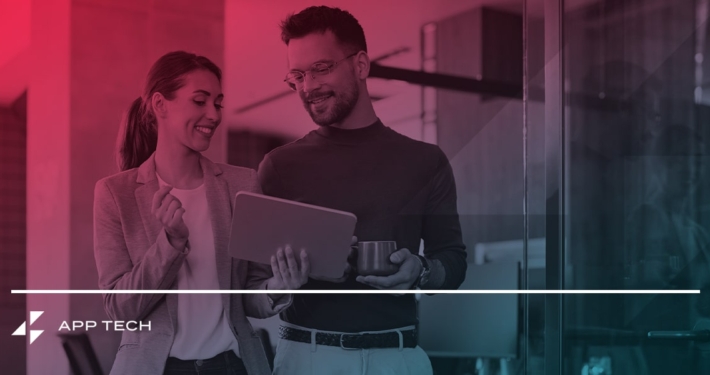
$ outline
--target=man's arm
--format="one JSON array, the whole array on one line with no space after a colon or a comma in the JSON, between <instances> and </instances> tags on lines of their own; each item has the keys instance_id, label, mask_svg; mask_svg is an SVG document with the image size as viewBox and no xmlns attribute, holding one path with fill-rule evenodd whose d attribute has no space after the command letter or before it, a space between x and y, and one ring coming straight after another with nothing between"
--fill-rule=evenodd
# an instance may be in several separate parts
<instances>
[{"instance_id":1,"label":"man's arm","mask_svg":"<svg viewBox=\"0 0 710 375\"><path fill-rule=\"evenodd\" d=\"M257 175L259 184L262 191L264 195L273 196L279 196L278 186L280 179L271 159L268 154L263 158L260 164L257 171Z\"/></svg>"},{"instance_id":2,"label":"man's arm","mask_svg":"<svg viewBox=\"0 0 710 375\"><path fill-rule=\"evenodd\" d=\"M403 290L418 286L422 289L457 289L464 280L467 266L465 247L462 241L461 230L456 205L456 191L453 173L447 158L439 148L439 159L430 183L425 190L427 196L423 216L423 227L422 236L425 246L424 253L426 262L430 270L429 278L425 281L420 278L424 266L420 259L408 249L401 249L391 255L390 260L394 263L399 265L399 271L392 276L358 276L356 281L381 289Z\"/></svg>"},{"instance_id":3,"label":"man's arm","mask_svg":"<svg viewBox=\"0 0 710 375\"><path fill-rule=\"evenodd\" d=\"M424 289L457 289L464 280L467 268L465 246L462 240L461 227L457 210L457 198L455 181L453 171L447 158L439 148L439 160L434 177L431 182L429 195L424 213L423 224L424 255L429 260L431 271L428 282L420 287Z\"/></svg>"}]
</instances>

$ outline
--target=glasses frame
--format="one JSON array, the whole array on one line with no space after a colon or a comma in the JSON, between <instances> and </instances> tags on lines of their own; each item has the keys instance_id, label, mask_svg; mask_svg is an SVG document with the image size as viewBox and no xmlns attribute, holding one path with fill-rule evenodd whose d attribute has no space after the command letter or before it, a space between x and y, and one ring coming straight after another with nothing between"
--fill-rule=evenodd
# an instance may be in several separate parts
<instances>
[{"instance_id":1,"label":"glasses frame","mask_svg":"<svg viewBox=\"0 0 710 375\"><path fill-rule=\"evenodd\" d=\"M309 70L305 71L301 71L295 70L288 73L284 81L289 87L292 91L297 91L299 85L302 85L305 81L306 76L310 74L310 75L313 80L317 80L317 76L314 68L316 65L323 64L327 65L326 69L327 73L322 74L319 76L326 76L332 73L333 70L342 62L354 56L358 55L362 51L358 51L330 64L326 63L317 63L313 64ZM303 79L300 83L290 82L290 78L297 78L295 77L288 77L296 73L298 73Z\"/></svg>"}]
</instances>

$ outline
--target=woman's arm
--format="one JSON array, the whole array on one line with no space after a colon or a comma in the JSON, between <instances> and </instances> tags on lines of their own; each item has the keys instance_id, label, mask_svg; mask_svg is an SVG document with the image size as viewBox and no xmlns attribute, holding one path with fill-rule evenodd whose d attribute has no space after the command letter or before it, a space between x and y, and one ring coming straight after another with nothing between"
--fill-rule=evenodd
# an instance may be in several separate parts
<instances>
[{"instance_id":1,"label":"woman's arm","mask_svg":"<svg viewBox=\"0 0 710 375\"><path fill-rule=\"evenodd\" d=\"M292 294L274 294L260 293L258 294L247 294L243 295L245 312L247 316L262 319L270 317L279 313L290 305L292 301ZM246 281L245 289L260 290L268 290L267 284L273 276L272 269L268 266L252 262L248 262L248 271Z\"/></svg>"},{"instance_id":2,"label":"woman's arm","mask_svg":"<svg viewBox=\"0 0 710 375\"><path fill-rule=\"evenodd\" d=\"M277 254L271 258L271 266L248 262L246 281L245 289L268 290L293 290L298 289L307 282L310 269L310 263L307 255L304 251L296 255L288 245L283 249L278 249ZM258 294L245 294L243 300L247 316L258 318L267 318L277 314L291 304L293 295L282 293L260 293ZM254 183L248 189L252 193L263 194L256 171L251 171L249 180ZM266 163L262 162L260 169L267 170ZM296 257L300 257L300 264L296 261Z\"/></svg>"},{"instance_id":3,"label":"woman's arm","mask_svg":"<svg viewBox=\"0 0 710 375\"><path fill-rule=\"evenodd\" d=\"M117 204L106 182L102 180L96 184L94 199L94 251L99 277L99 287L104 290L163 290L170 289L189 250L188 245L179 250L172 246L164 229L160 231L155 243L148 249L140 260L134 264L130 257ZM146 316L164 296L164 294L105 294L103 298L105 311L112 320L140 320Z\"/></svg>"}]
</instances>

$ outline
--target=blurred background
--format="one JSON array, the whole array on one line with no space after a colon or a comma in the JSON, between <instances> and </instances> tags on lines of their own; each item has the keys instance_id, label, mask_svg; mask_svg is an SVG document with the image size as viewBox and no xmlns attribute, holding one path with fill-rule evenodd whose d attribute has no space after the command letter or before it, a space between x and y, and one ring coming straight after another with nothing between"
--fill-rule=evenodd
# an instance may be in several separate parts
<instances>
[{"instance_id":1,"label":"blurred background","mask_svg":"<svg viewBox=\"0 0 710 375\"><path fill-rule=\"evenodd\" d=\"M117 172L115 154L120 118L139 93L150 65L166 51L185 50L207 56L223 68L224 118L207 154L212 160L255 168L269 150L297 139L316 127L283 81L288 62L277 24L287 15L311 5L334 5L350 11L364 27L373 66L368 84L377 113L386 126L412 138L439 145L451 160L457 184L459 210L470 267L462 289L596 289L704 290L700 295L576 294L422 296L419 303L420 344L430 356L436 374L708 374L710 303L704 291L710 286L710 211L707 146L710 135L710 54L707 63L709 0L351 0L333 1L161 0L139 1L97 0L0 0L0 369L6 374L108 374L120 340L120 333L100 330L60 337L54 329L64 320L107 320L99 295L10 295L12 289L97 289L97 275L93 255L92 222L93 186L98 179ZM34 325L46 332L30 346L27 338L11 336L32 311L46 311ZM268 349L276 345L278 318L253 322L261 331Z\"/></svg>"}]
</instances>

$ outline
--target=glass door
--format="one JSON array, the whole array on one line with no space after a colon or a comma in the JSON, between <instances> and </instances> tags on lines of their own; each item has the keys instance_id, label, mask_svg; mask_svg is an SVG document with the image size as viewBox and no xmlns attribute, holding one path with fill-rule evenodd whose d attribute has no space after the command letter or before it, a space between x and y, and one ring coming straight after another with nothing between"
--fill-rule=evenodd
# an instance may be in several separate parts
<instances>
[{"instance_id":1,"label":"glass door","mask_svg":"<svg viewBox=\"0 0 710 375\"><path fill-rule=\"evenodd\" d=\"M710 197L707 149L710 136L710 90L710 62L707 20L710 7L708 0L528 0L525 6L526 106L526 180L544 179L542 191L526 191L528 226L540 220L545 228L545 257L544 284L547 289L604 290L617 292L566 294L549 294L542 297L540 318L536 322L530 300L527 324L530 344L539 338L538 352L529 344L526 354L528 374L710 374L710 274ZM544 219L536 219L535 210L544 210ZM543 168L534 168L536 160L542 160ZM686 291L701 290L699 294Z\"/></svg>"}]
</instances>

